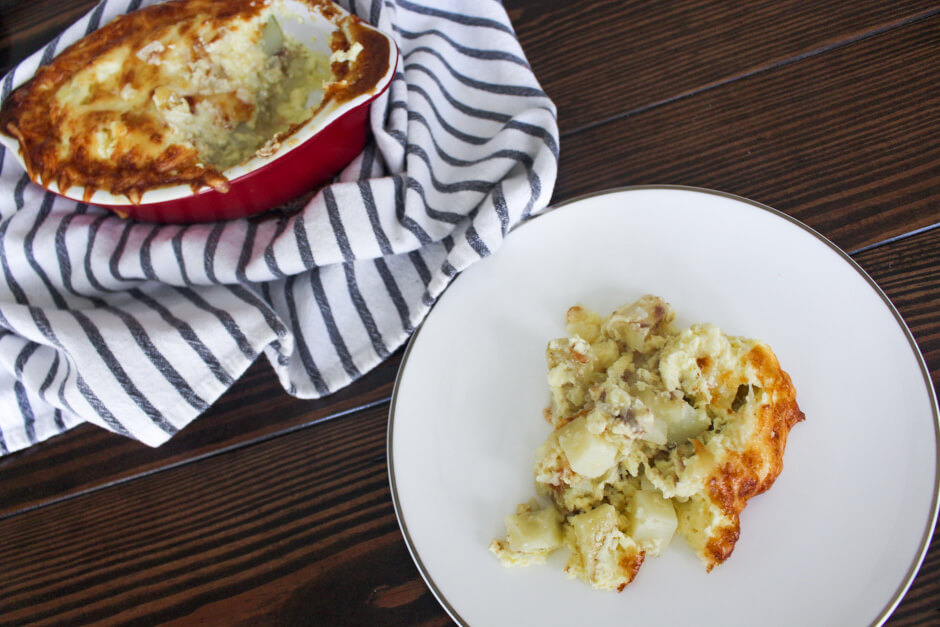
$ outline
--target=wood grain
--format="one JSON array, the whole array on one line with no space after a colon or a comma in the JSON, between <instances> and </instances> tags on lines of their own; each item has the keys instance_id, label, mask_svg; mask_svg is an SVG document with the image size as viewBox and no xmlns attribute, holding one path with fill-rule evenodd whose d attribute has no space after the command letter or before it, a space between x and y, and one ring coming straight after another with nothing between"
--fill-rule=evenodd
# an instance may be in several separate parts
<instances>
[{"instance_id":1,"label":"wood grain","mask_svg":"<svg viewBox=\"0 0 940 627\"><path fill-rule=\"evenodd\" d=\"M940 115L940 55L936 55L936 43L940 37L940 15L860 42L751 77L571 136L563 143L556 198L564 198L607 187L636 184L677 183L721 190L761 201L802 220L848 251L940 222Z\"/></svg>"},{"instance_id":2,"label":"wood grain","mask_svg":"<svg viewBox=\"0 0 940 627\"><path fill-rule=\"evenodd\" d=\"M39 2L25 2L21 0L0 0L0 39L5 43L0 48L0 75L5 74L7 70L52 39L55 35L76 21L95 6L95 0L57 0L54 4Z\"/></svg>"},{"instance_id":3,"label":"wood grain","mask_svg":"<svg viewBox=\"0 0 940 627\"><path fill-rule=\"evenodd\" d=\"M390 498L385 457L387 406L380 406L337 421L320 424L254 445L157 473L0 521L0 621L54 624L100 621L157 623L178 620L252 624L442 624L442 611L430 593L423 587L401 539Z\"/></svg>"},{"instance_id":4,"label":"wood grain","mask_svg":"<svg viewBox=\"0 0 940 627\"><path fill-rule=\"evenodd\" d=\"M901 314L911 331L922 353L936 389L940 387L940 227L856 254L853 258L878 284L889 297Z\"/></svg>"},{"instance_id":5,"label":"wood grain","mask_svg":"<svg viewBox=\"0 0 940 627\"><path fill-rule=\"evenodd\" d=\"M919 574L900 604L891 617L887 624L892 627L916 627L940 624L940 538L935 527L934 535L930 548Z\"/></svg>"},{"instance_id":6,"label":"wood grain","mask_svg":"<svg viewBox=\"0 0 940 627\"><path fill-rule=\"evenodd\" d=\"M244 622L289 623L310 618L322 624L449 624L414 568L395 525L388 498L384 446L386 404L375 408L201 459L117 485L101 487L74 498L0 521L0 598L16 599L16 605L0 604L0 616L60 623L64 620L212 621L217 616L241 616ZM856 259L894 301L923 348L936 384L940 379L940 313L936 306L940 292L940 228L856 254ZM916 625L937 615L940 590L940 544L935 540L922 571L889 624ZM237 394L237 386L228 402L216 410L226 415L243 404L247 413L264 411L266 392ZM91 470L107 468L103 460L127 441L107 435L100 458L89 465ZM307 552L289 540L295 534L318 538ZM336 519L365 530L353 536L323 520ZM62 478L77 458L64 451L62 457L46 461L63 464ZM226 548L247 547L248 558L225 552ZM164 582L156 593L146 586L153 581ZM266 551L260 546L269 543L288 547ZM123 584L130 571L138 573L131 584ZM34 467L25 476L40 476ZM365 522L371 515L377 527Z\"/></svg>"},{"instance_id":7,"label":"wood grain","mask_svg":"<svg viewBox=\"0 0 940 627\"><path fill-rule=\"evenodd\" d=\"M301 400L289 396L281 386L265 358L260 359L204 414L159 448L153 448L90 425L83 425L43 443L0 459L0 519L11 512L33 507L117 481L126 481L154 470L257 441L298 427L333 418L374 403L385 401L390 395L403 350L399 350L381 366L335 394L316 400Z\"/></svg>"},{"instance_id":8,"label":"wood grain","mask_svg":"<svg viewBox=\"0 0 940 627\"><path fill-rule=\"evenodd\" d=\"M557 200L609 187L637 184L675 183L717 189L763 202L802 220L849 251L940 222L940 84L940 57L937 53L940 27L940 15L819 55L765 72L570 136L563 141L556 196Z\"/></svg>"},{"instance_id":9,"label":"wood grain","mask_svg":"<svg viewBox=\"0 0 940 627\"><path fill-rule=\"evenodd\" d=\"M776 2L681 1L677 2L628 2L608 0L573 5L569 0L509 0L505 3L531 64L544 89L557 103L562 132L566 135L590 125L760 71L798 57L812 55L938 9L936 2L922 1L883 2L868 0L857 2L780 0Z\"/></svg>"}]
</instances>

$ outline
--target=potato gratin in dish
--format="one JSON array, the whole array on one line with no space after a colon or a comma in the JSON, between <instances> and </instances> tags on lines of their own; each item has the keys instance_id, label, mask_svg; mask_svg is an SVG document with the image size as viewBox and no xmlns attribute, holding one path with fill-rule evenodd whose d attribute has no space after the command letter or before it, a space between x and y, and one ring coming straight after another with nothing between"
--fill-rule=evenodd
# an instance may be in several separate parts
<instances>
[{"instance_id":1,"label":"potato gratin in dish","mask_svg":"<svg viewBox=\"0 0 940 627\"><path fill-rule=\"evenodd\" d=\"M551 500L544 508L533 499L506 518L507 539L493 541L489 548L507 566L541 563L552 551L566 545L571 551L565 572L603 590L621 590L634 579L646 556L660 555L678 530L709 570L729 557L739 536L739 516L749 499L769 489L781 471L783 454L790 429L805 418L797 404L794 386L769 347L759 341L725 335L712 324L697 324L680 331L673 326L675 311L660 298L648 296L618 309L605 319L578 305L566 312L569 337L552 340L547 347L548 377L552 399L545 416L555 429L537 451L535 474L537 492Z\"/></svg>"},{"instance_id":2,"label":"potato gratin in dish","mask_svg":"<svg viewBox=\"0 0 940 627\"><path fill-rule=\"evenodd\" d=\"M145 8L121 17L72 45L9 96L0 110L0 132L18 141L18 151L32 180L62 195L77 187L86 203L100 189L139 205L146 191L175 185L188 186L193 193L206 186L219 193L229 192L230 175L225 171L254 158L273 156L306 123L323 111L374 90L389 72L390 39L326 0L175 0ZM294 22L317 23L323 34L293 37Z\"/></svg>"}]
</instances>

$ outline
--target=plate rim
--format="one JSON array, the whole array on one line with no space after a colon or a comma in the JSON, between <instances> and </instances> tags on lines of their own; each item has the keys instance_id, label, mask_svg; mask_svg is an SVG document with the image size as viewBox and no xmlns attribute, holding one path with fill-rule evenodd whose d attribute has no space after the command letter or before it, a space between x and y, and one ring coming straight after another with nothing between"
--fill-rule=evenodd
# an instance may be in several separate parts
<instances>
[{"instance_id":1,"label":"plate rim","mask_svg":"<svg viewBox=\"0 0 940 627\"><path fill-rule=\"evenodd\" d=\"M694 186L666 184L651 184L613 187L582 194L550 206L513 227L511 233L539 218L569 205L596 197L635 191L684 191L722 197L741 202L784 219L806 231L838 254L840 258L861 275L888 308L903 332L920 368L931 404L935 441L940 447L940 408L930 373L921 350L907 324L891 300L873 278L846 252L822 234L803 222L773 207L732 193ZM401 380L411 352L426 320L433 310L434 306L415 329L405 349L396 375L389 406L386 442L387 467L391 497L397 521L409 553L423 579L436 599L452 619L459 625L469 625L449 602L432 578L418 554L401 510L394 470L393 440L394 420ZM917 552L907 572L887 604L871 624L880 626L890 617L905 596L922 565L928 551L940 513L940 455L935 455L935 472L931 511ZM437 302L446 295L446 290L438 297ZM451 284L460 279L458 275Z\"/></svg>"}]
</instances>

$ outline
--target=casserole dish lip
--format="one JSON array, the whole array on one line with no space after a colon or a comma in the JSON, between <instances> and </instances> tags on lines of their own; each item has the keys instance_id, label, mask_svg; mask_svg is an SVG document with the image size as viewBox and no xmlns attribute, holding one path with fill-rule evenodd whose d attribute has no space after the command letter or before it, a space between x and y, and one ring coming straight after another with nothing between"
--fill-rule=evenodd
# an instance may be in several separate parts
<instances>
[{"instance_id":1,"label":"casserole dish lip","mask_svg":"<svg viewBox=\"0 0 940 627\"><path fill-rule=\"evenodd\" d=\"M328 36L341 27L338 22L351 16L358 20L358 27L370 30L388 41L388 53L386 71L371 86L349 99L338 103L331 101L313 115L294 132L283 140L272 154L264 156L255 155L240 163L222 170L221 174L228 180L230 189L222 195L231 194L240 182L278 166L279 160L299 147L316 140L319 133L359 107L367 106L387 89L395 75L400 54L396 42L391 36L372 25L358 18L333 2L329 3L337 15L333 17L323 15L317 8L298 0L273 0L272 4L280 5L285 14L297 15L296 7L303 7L302 21L311 24L329 22L333 24L333 30L323 29L322 35ZM159 204L164 205L177 200L189 200L207 193L221 193L206 185L194 190L191 185L185 183L154 187L145 191L137 204L122 194L116 194L97 188L88 199L84 198L85 186L73 185L63 192L54 180L49 182L31 177L31 181L44 189L57 195L78 202L117 209L119 214L134 214L134 207ZM0 143L14 158L23 170L27 169L19 140L0 129ZM343 168L344 164L337 164L337 169ZM120 210L127 207L127 213ZM350 43L357 43L357 38Z\"/></svg>"}]
</instances>

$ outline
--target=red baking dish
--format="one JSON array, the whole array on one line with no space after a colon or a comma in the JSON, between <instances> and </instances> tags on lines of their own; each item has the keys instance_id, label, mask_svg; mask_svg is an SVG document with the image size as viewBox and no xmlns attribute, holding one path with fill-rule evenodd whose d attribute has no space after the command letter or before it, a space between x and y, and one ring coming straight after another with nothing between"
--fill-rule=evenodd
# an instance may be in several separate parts
<instances>
[{"instance_id":1,"label":"red baking dish","mask_svg":"<svg viewBox=\"0 0 940 627\"><path fill-rule=\"evenodd\" d=\"M357 30L370 35L359 39L366 44L378 41L381 54L379 71L370 71L370 82L364 86L360 84L352 97L339 102L329 101L310 119L279 144L272 154L254 157L221 172L230 183L227 193L206 186L194 192L191 186L184 184L147 189L136 203L123 195L117 195L98 189L86 200L84 187L74 185L61 192L55 181L35 181L48 190L68 198L108 208L122 216L143 221L163 223L184 223L207 222L250 216L279 206L329 181L363 149L370 136L369 113L371 102L387 89L394 75L399 54L393 38L358 20L333 3L317 1L272 0L273 5L285 13L279 21L285 32L320 54L330 54L329 43L334 31L343 27L348 34L348 20L355 20ZM18 140L0 132L0 142L25 166ZM376 54L359 55L371 63L376 64Z\"/></svg>"}]
</instances>

